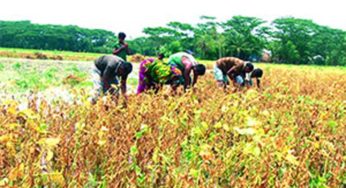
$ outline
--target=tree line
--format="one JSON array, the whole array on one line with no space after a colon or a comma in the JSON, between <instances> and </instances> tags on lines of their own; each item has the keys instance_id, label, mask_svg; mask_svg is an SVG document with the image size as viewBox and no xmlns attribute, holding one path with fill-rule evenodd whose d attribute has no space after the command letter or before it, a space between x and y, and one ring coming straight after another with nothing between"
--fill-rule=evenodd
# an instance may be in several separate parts
<instances>
[{"instance_id":1,"label":"tree line","mask_svg":"<svg viewBox=\"0 0 346 188\"><path fill-rule=\"evenodd\" d=\"M116 40L114 37L114 33L109 31L98 29L86 29L75 26L46 25L34 24L29 21L0 21L0 47L20 48L31 49L58 50L81 52L98 52L102 53L110 51Z\"/></svg>"},{"instance_id":2,"label":"tree line","mask_svg":"<svg viewBox=\"0 0 346 188\"><path fill-rule=\"evenodd\" d=\"M217 21L215 17L205 16L201 16L200 22L194 25L186 23L176 22L171 22L164 26L144 28L143 32L145 36L128 41L130 47L133 52L145 55L154 56L158 53L163 53L170 56L173 52L191 50L197 58L214 60L224 56L233 56L248 60L260 61L264 50L271 53L271 62L294 64L340 65L346 65L346 32L341 30L319 25L310 20L289 17L283 18L279 18L270 23L255 17L235 16L224 22ZM114 33L106 30L97 30L85 29L74 26L41 25L33 24L28 21L14 22L6 22L2 21L0 24L0 46L5 47L31 48L36 49L61 50L110 53L117 41Z\"/></svg>"}]
</instances>

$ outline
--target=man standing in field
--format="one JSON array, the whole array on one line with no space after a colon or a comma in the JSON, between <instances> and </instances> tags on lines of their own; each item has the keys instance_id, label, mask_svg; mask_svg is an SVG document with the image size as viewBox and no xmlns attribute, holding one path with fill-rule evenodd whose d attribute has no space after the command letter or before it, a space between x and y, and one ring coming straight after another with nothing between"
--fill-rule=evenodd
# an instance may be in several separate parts
<instances>
[{"instance_id":1,"label":"man standing in field","mask_svg":"<svg viewBox=\"0 0 346 188\"><path fill-rule=\"evenodd\" d=\"M253 64L249 62L244 61L238 58L232 57L225 57L216 61L215 65L214 66L214 76L217 81L218 85L221 86L225 87L229 84L227 76L230 78L235 86L240 86L244 85L244 80L242 75L245 75L251 72L254 68Z\"/></svg>"},{"instance_id":2,"label":"man standing in field","mask_svg":"<svg viewBox=\"0 0 346 188\"><path fill-rule=\"evenodd\" d=\"M191 85L194 86L197 82L198 77L204 75L206 71L206 67L202 64L198 64L194 57L191 55L185 52L181 52L173 54L169 57L168 64L179 69L182 72L184 80L184 90L188 89ZM192 71L194 73L194 77L192 83L190 75Z\"/></svg>"},{"instance_id":3,"label":"man standing in field","mask_svg":"<svg viewBox=\"0 0 346 188\"><path fill-rule=\"evenodd\" d=\"M113 54L118 56L124 60L125 61L127 61L127 55L131 54L130 53L130 51L127 43L125 42L126 34L122 32L121 31L118 35L118 38L119 42L115 47L114 52L113 50Z\"/></svg>"},{"instance_id":4,"label":"man standing in field","mask_svg":"<svg viewBox=\"0 0 346 188\"><path fill-rule=\"evenodd\" d=\"M116 88L119 83L118 78L119 76L121 80L120 88L123 95L127 99L126 94L127 88L126 83L128 75L132 72L132 63L126 62L121 58L117 56L113 55L105 55L95 60L95 65L93 69L93 75L94 89L96 93L97 97L103 94L109 94L118 95L119 89ZM94 102L97 99L93 98Z\"/></svg>"}]
</instances>

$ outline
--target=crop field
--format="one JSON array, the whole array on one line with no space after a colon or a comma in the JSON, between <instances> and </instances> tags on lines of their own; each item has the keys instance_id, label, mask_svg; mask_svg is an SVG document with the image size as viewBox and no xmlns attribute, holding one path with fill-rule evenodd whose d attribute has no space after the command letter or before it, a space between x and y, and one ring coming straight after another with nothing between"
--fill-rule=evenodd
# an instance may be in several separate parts
<instances>
[{"instance_id":1,"label":"crop field","mask_svg":"<svg viewBox=\"0 0 346 188\"><path fill-rule=\"evenodd\" d=\"M35 59L39 59L48 60L46 59L55 60L67 60L84 61L93 60L100 56L101 55L96 53L70 52L55 51L45 50L36 50L28 49L8 48L0 48L0 57L15 58Z\"/></svg>"},{"instance_id":2,"label":"crop field","mask_svg":"<svg viewBox=\"0 0 346 188\"><path fill-rule=\"evenodd\" d=\"M46 60L36 60L20 59L2 58L0 61L0 86L2 89L0 92L0 101L3 101L7 99L14 99L22 101L26 101L27 97L33 93L40 96L43 96L51 101L53 99L61 99L65 101L70 100L73 95L72 90L78 90L82 89L88 92L92 89L93 85L91 78L91 70L93 63L92 61L68 61ZM130 93L134 92L137 85L137 77L138 71L137 64L134 64L135 69L128 79Z\"/></svg>"},{"instance_id":3,"label":"crop field","mask_svg":"<svg viewBox=\"0 0 346 188\"><path fill-rule=\"evenodd\" d=\"M264 71L261 89L252 88L235 91L232 87L226 90L217 88L211 71L201 78L194 89L187 92L173 95L167 90L155 94L149 93L138 96L132 94L137 84L137 66L129 79L129 99L125 102L121 97L118 102L106 97L93 106L89 101L89 92L92 87L89 72L92 63L88 58L86 62L72 62L1 59L0 68L0 186L17 187L208 187L343 187L346 183L346 68L258 64ZM212 62L202 61L210 67Z\"/></svg>"}]
</instances>

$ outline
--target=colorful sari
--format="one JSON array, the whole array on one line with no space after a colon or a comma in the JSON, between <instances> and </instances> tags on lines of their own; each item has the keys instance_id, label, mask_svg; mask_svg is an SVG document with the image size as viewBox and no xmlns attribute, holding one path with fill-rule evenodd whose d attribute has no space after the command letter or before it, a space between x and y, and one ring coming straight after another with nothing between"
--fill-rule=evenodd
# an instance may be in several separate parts
<instances>
[{"instance_id":1,"label":"colorful sari","mask_svg":"<svg viewBox=\"0 0 346 188\"><path fill-rule=\"evenodd\" d=\"M139 80L137 90L137 94L138 94L142 93L145 89L146 87L145 78L145 74L147 70L147 66L152 63L154 62L154 58L150 58L145 60L140 63L139 72Z\"/></svg>"},{"instance_id":2,"label":"colorful sari","mask_svg":"<svg viewBox=\"0 0 346 188\"><path fill-rule=\"evenodd\" d=\"M171 79L175 76L180 76L182 75L181 71L177 68L166 63L161 60L157 60L149 59L142 62L141 63L140 67L139 80L139 84L137 90L137 94L139 94L145 90L148 86L155 84L165 84Z\"/></svg>"}]
</instances>

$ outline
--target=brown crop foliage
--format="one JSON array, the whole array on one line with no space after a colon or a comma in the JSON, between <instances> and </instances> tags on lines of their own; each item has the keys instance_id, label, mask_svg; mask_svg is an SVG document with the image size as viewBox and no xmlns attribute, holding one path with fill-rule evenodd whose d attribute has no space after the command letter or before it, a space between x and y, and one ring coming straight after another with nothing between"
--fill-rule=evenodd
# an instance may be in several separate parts
<instances>
[{"instance_id":1,"label":"brown crop foliage","mask_svg":"<svg viewBox=\"0 0 346 188\"><path fill-rule=\"evenodd\" d=\"M0 106L0 186L21 187L46 186L51 187L308 187L340 187L345 184L346 133L346 77L345 70L331 69L325 70L296 67L292 68L279 66L264 70L263 89L224 90L217 88L211 75L203 76L195 89L185 93L173 96L164 91L156 95L146 94L139 96L130 96L128 101L100 100L95 106L89 103L84 90L74 91L80 95L80 100L72 104L60 102L48 104L43 101L37 106L33 98L28 110L19 111L17 101L9 101Z\"/></svg>"}]
</instances>

